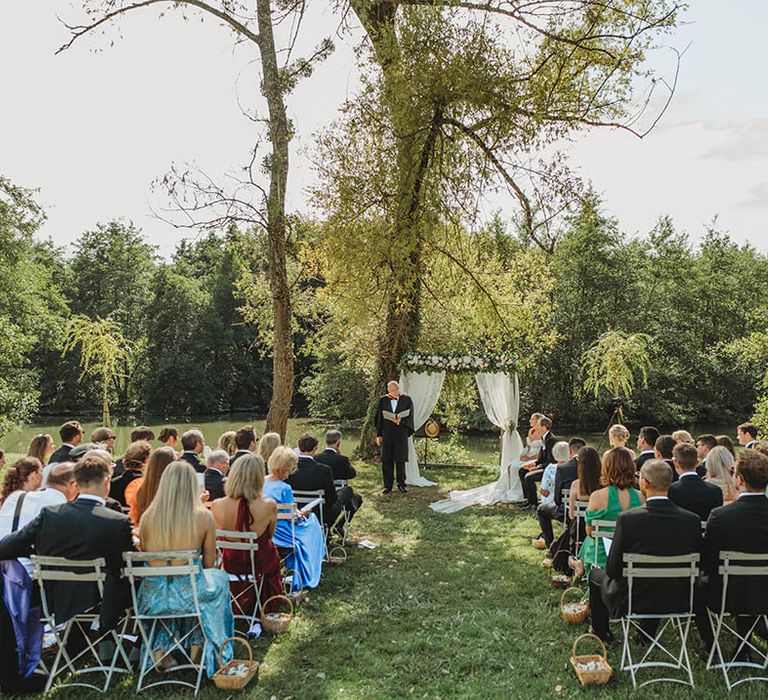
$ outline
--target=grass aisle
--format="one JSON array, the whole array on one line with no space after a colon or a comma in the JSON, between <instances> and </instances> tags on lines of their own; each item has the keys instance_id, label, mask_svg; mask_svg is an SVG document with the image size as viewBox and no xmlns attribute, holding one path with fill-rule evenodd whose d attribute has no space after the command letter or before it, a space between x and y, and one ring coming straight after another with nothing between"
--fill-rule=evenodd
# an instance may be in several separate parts
<instances>
[{"instance_id":1,"label":"grass aisle","mask_svg":"<svg viewBox=\"0 0 768 700\"><path fill-rule=\"evenodd\" d=\"M451 516L433 513L427 505L452 489L472 487L494 479L492 470L439 469L428 473L440 485L427 489L411 488L408 494L375 495L380 488L377 467L361 464L355 486L367 500L355 521L354 539L368 538L380 544L376 551L349 548L350 558L343 567L325 568L320 588L303 604L291 632L278 637L266 635L254 643L254 655L262 663L259 682L243 694L250 698L484 698L596 697L621 696L680 698L727 696L721 676L707 670L695 659L696 690L665 684L633 692L628 674L621 674L605 689L581 689L569 662L572 640L587 627L568 626L559 618L559 592L548 587L548 574L538 565L542 555L531 548L529 539L537 534L535 518L508 505L467 509ZM733 696L765 698L764 684L739 689ZM201 692L202 698L227 696L209 684ZM620 646L609 648L609 662L618 667ZM127 695L131 687L127 683L113 695Z\"/></svg>"}]
</instances>

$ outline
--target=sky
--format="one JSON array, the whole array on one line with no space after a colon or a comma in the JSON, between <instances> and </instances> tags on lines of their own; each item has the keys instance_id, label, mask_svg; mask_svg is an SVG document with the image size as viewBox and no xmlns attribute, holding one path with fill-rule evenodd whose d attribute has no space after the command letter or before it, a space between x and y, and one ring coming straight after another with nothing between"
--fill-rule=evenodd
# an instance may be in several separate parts
<instances>
[{"instance_id":1,"label":"sky","mask_svg":"<svg viewBox=\"0 0 768 700\"><path fill-rule=\"evenodd\" d=\"M4 69L0 102L0 173L22 186L39 189L37 198L49 215L40 235L67 247L84 231L115 218L131 219L166 258L180 239L192 235L157 219L151 212L167 206L167 199L150 185L174 164L193 163L216 177L243 166L260 128L242 115L240 104L257 109L258 65L254 46L234 46L231 33L211 20L183 20L173 10L160 20L156 9L132 13L105 34L88 36L60 55L53 54L69 37L59 18L76 20L80 16L69 0L4 0L0 5L0 64ZM567 144L572 166L602 194L606 213L615 216L626 233L639 236L650 230L660 215L671 215L676 225L697 241L716 215L719 229L768 253L768 97L763 50L768 14L767 0L691 0L683 23L648 60L670 79L674 64L671 47L684 51L674 99L657 127L642 140L622 131L594 130ZM358 84L354 48L361 34L355 26L341 36L331 3L311 3L299 47L305 56L323 36L332 36L337 50L289 98L289 112L297 127L288 192L288 209L307 212L307 190L315 180L308 153L315 133L331 123L344 99L354 97ZM490 201L487 207L513 213L512 197Z\"/></svg>"}]
</instances>

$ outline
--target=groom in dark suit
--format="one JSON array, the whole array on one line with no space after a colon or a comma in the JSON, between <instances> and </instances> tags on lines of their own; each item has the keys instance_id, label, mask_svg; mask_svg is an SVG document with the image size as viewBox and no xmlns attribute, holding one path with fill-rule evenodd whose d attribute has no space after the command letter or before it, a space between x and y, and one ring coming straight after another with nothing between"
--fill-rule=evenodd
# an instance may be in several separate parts
<instances>
[{"instance_id":1,"label":"groom in dark suit","mask_svg":"<svg viewBox=\"0 0 768 700\"><path fill-rule=\"evenodd\" d=\"M413 403L410 397L400 392L399 385L396 381L390 381L387 385L388 393L379 399L376 415L376 422L377 434L376 443L381 449L381 456L384 487L383 494L391 493L394 483L394 475L396 470L398 489L403 493L407 492L405 481L405 464L408 459L408 439L415 431L414 426ZM395 418L385 418L385 413L394 414ZM405 412L409 414L400 418L396 416Z\"/></svg>"},{"instance_id":2,"label":"groom in dark suit","mask_svg":"<svg viewBox=\"0 0 768 700\"><path fill-rule=\"evenodd\" d=\"M519 476L527 501L525 509L533 509L538 506L537 483L542 481L544 469L555 461L552 455L552 449L558 440L551 431L552 421L546 416L542 416L537 424L535 438L541 440L542 444L538 458L533 462L524 463L519 472Z\"/></svg>"}]
</instances>

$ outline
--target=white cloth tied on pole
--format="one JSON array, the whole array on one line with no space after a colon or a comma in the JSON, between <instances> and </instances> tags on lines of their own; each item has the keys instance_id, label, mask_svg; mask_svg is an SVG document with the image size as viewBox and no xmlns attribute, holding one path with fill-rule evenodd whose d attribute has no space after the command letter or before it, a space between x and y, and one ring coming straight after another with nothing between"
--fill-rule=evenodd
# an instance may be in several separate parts
<instances>
[{"instance_id":1,"label":"white cloth tied on pole","mask_svg":"<svg viewBox=\"0 0 768 700\"><path fill-rule=\"evenodd\" d=\"M446 373L441 371L427 373L407 372L401 374L399 383L402 391L410 396L413 402L414 417L414 428L417 432L425 423L433 412L441 393ZM408 460L406 464L406 484L411 486L426 487L435 485L435 482L430 481L420 475L418 460L413 437L411 436L408 442Z\"/></svg>"}]
</instances>

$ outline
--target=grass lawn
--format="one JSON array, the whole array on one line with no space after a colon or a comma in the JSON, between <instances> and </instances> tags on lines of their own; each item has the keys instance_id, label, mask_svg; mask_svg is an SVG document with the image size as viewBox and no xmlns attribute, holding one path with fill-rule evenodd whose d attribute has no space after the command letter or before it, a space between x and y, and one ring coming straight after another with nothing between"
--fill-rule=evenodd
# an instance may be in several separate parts
<instances>
[{"instance_id":1,"label":"grass lawn","mask_svg":"<svg viewBox=\"0 0 768 700\"><path fill-rule=\"evenodd\" d=\"M325 569L320 586L301 607L291 631L278 637L266 635L253 643L254 656L262 663L258 684L251 684L243 694L253 698L484 698L597 697L634 695L639 698L726 697L722 676L705 670L703 663L694 658L695 690L669 684L656 685L633 692L628 674L621 673L605 689L581 688L569 662L572 641L587 628L566 625L559 617L559 592L549 587L547 572L538 565L542 555L531 548L530 539L538 533L534 516L507 505L468 509L452 515L434 514L427 505L452 489L479 485L495 478L492 470L439 469L427 473L439 486L427 489L412 488L407 495L376 496L381 484L377 466L361 464L355 486L367 500L355 521L354 539L369 538L380 545L372 551L349 547L350 558L344 566ZM734 697L765 698L768 686L756 683L736 689ZM114 685L110 697L126 696L134 691L127 679L123 685ZM206 684L200 694L204 698L233 696ZM609 660L616 668L621 657L618 643L609 648ZM61 694L72 698L83 693L70 688ZM693 630L689 650L698 649L698 640Z\"/></svg>"}]
</instances>

